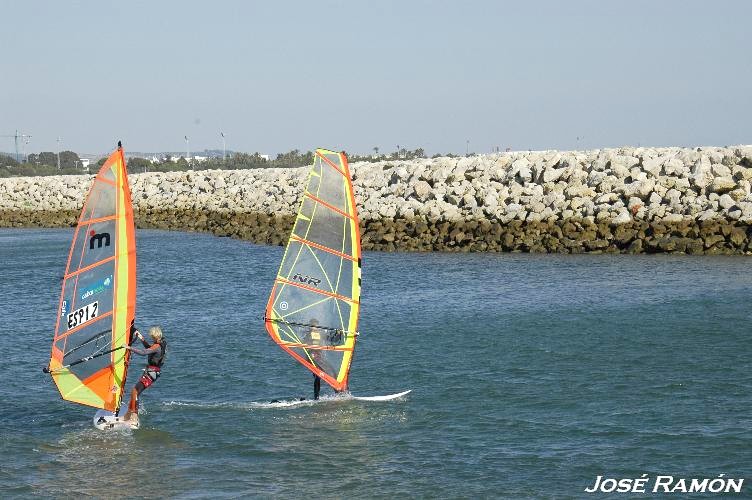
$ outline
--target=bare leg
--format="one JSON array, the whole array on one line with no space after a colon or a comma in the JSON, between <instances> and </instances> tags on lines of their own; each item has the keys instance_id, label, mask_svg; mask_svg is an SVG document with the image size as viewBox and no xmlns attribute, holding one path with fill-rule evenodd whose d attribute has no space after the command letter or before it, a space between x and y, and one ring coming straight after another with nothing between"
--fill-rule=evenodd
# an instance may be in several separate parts
<instances>
[{"instance_id":1,"label":"bare leg","mask_svg":"<svg viewBox=\"0 0 752 500\"><path fill-rule=\"evenodd\" d=\"M129 400L128 410L124 416L124 420L130 420L133 414L137 414L138 410L138 400L139 392L137 388L138 387L134 387L131 392L130 401Z\"/></svg>"}]
</instances>

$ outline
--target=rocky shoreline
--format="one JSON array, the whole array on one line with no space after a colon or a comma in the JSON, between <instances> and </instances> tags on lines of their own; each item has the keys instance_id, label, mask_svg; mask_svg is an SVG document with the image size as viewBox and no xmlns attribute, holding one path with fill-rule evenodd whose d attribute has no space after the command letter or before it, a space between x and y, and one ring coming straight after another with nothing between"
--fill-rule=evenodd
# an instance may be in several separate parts
<instances>
[{"instance_id":1,"label":"rocky shoreline","mask_svg":"<svg viewBox=\"0 0 752 500\"><path fill-rule=\"evenodd\" d=\"M387 251L508 251L578 253L637 253L752 254L752 145L723 148L626 148L585 151L516 152L457 158L442 158L350 164L362 230L363 249ZM206 232L268 244L284 244L291 228L309 167L289 169L220 170L135 174L130 177L137 227ZM74 225L93 176L0 178L0 227L66 227Z\"/></svg>"}]
</instances>

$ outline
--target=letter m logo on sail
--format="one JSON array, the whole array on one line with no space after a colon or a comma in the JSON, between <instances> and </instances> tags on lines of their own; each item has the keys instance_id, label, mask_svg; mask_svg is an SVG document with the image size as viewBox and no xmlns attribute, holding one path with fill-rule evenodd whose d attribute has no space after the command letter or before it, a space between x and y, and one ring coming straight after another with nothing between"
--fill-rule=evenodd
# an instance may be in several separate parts
<instances>
[{"instance_id":1,"label":"letter m logo on sail","mask_svg":"<svg viewBox=\"0 0 752 500\"><path fill-rule=\"evenodd\" d=\"M97 244L97 248L101 248L104 244L105 247L110 246L110 242L111 238L109 233L101 233L97 234L93 229L90 233L89 245L89 249L93 250L95 246L95 242Z\"/></svg>"}]
</instances>

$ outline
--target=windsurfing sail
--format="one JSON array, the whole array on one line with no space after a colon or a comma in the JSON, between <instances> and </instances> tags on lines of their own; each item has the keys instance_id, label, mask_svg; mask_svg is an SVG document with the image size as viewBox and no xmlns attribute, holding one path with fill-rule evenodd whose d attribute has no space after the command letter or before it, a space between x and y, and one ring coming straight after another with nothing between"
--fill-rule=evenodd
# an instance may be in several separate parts
<instances>
[{"instance_id":1,"label":"windsurfing sail","mask_svg":"<svg viewBox=\"0 0 752 500\"><path fill-rule=\"evenodd\" d=\"M300 363L337 390L346 390L357 333L361 279L361 255L359 227L350 173L345 154L319 149L315 153L303 198L265 311L266 329L274 341Z\"/></svg>"},{"instance_id":2,"label":"windsurfing sail","mask_svg":"<svg viewBox=\"0 0 752 500\"><path fill-rule=\"evenodd\" d=\"M96 176L86 199L74 233L62 286L50 362L45 371L50 373L63 399L114 412L118 411L123 394L130 353L125 347L130 341L130 328L135 316L136 290L136 247L132 205L123 149L118 142L118 149L109 156Z\"/></svg>"}]
</instances>

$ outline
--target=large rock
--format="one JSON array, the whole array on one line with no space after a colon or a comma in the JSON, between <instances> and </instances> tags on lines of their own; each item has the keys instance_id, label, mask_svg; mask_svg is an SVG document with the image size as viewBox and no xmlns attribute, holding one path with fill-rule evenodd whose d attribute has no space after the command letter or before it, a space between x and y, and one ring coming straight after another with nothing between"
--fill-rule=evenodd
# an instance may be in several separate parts
<instances>
[{"instance_id":1,"label":"large rock","mask_svg":"<svg viewBox=\"0 0 752 500\"><path fill-rule=\"evenodd\" d=\"M566 169L565 168L561 168L547 167L543 173L543 182L546 183L554 182L560 179Z\"/></svg>"},{"instance_id":2,"label":"large rock","mask_svg":"<svg viewBox=\"0 0 752 500\"><path fill-rule=\"evenodd\" d=\"M619 212L619 214L613 221L614 224L624 224L628 223L632 221L632 218L627 210L623 210Z\"/></svg>"},{"instance_id":3,"label":"large rock","mask_svg":"<svg viewBox=\"0 0 752 500\"><path fill-rule=\"evenodd\" d=\"M426 201L434 197L431 186L425 181L420 180L415 183L413 187L413 191L416 198L421 201Z\"/></svg>"},{"instance_id":4,"label":"large rock","mask_svg":"<svg viewBox=\"0 0 752 500\"><path fill-rule=\"evenodd\" d=\"M732 177L718 177L713 179L710 189L712 192L720 194L730 192L738 186Z\"/></svg>"},{"instance_id":5,"label":"large rock","mask_svg":"<svg viewBox=\"0 0 752 500\"><path fill-rule=\"evenodd\" d=\"M656 183L654 179L646 179L637 181L624 185L623 192L626 197L636 196L643 200L646 200L652 192Z\"/></svg>"},{"instance_id":6,"label":"large rock","mask_svg":"<svg viewBox=\"0 0 752 500\"><path fill-rule=\"evenodd\" d=\"M732 207L736 205L736 201L730 196L728 194L724 194L719 198L718 202L720 207L727 210Z\"/></svg>"}]
</instances>

